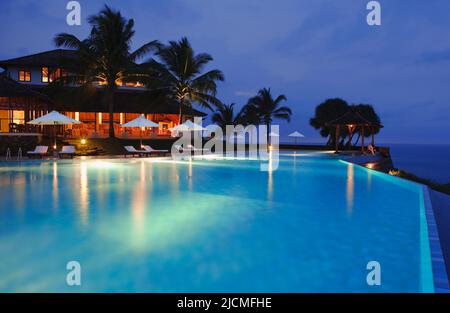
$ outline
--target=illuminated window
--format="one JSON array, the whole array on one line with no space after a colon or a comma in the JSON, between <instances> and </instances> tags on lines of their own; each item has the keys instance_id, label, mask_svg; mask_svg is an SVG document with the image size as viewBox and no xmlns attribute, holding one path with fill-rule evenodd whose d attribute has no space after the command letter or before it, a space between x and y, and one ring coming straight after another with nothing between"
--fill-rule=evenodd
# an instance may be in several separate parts
<instances>
[{"instance_id":1,"label":"illuminated window","mask_svg":"<svg viewBox=\"0 0 450 313\"><path fill-rule=\"evenodd\" d=\"M15 110L13 111L12 112L12 117L13 123L20 124L24 124L24 111Z\"/></svg>"},{"instance_id":2,"label":"illuminated window","mask_svg":"<svg viewBox=\"0 0 450 313\"><path fill-rule=\"evenodd\" d=\"M51 80L49 81L54 81L59 79L61 76L61 69L57 68L58 69L54 69L51 73L50 78Z\"/></svg>"},{"instance_id":3,"label":"illuminated window","mask_svg":"<svg viewBox=\"0 0 450 313\"><path fill-rule=\"evenodd\" d=\"M48 67L42 67L42 76L41 74L42 78L41 81L47 83L49 82L49 74Z\"/></svg>"},{"instance_id":4,"label":"illuminated window","mask_svg":"<svg viewBox=\"0 0 450 313\"><path fill-rule=\"evenodd\" d=\"M22 69L18 71L18 75L19 81L26 82L30 82L31 80L31 74L30 70L26 70Z\"/></svg>"},{"instance_id":5,"label":"illuminated window","mask_svg":"<svg viewBox=\"0 0 450 313\"><path fill-rule=\"evenodd\" d=\"M61 77L65 77L67 73L64 72L59 68L54 69L46 67L42 67L41 75L42 77L41 81L45 83L53 82Z\"/></svg>"}]
</instances>

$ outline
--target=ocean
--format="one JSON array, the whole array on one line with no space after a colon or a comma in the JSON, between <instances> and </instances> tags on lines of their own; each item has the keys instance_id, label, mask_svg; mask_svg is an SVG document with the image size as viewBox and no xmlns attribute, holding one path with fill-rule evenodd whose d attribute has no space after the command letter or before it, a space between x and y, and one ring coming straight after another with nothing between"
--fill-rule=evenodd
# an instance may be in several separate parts
<instances>
[{"instance_id":1,"label":"ocean","mask_svg":"<svg viewBox=\"0 0 450 313\"><path fill-rule=\"evenodd\" d=\"M395 167L417 175L417 176L429 179L439 183L450 183L450 145L408 144L390 144L388 145L391 149L391 156Z\"/></svg>"},{"instance_id":2,"label":"ocean","mask_svg":"<svg viewBox=\"0 0 450 313\"><path fill-rule=\"evenodd\" d=\"M450 145L422 144L385 144L379 143L380 146L390 147L391 155L394 167L433 181L439 183L450 183ZM310 142L307 140L299 140L298 144L310 144L314 145L320 144L324 144L324 142ZM282 138L280 142L287 144L294 144L292 138Z\"/></svg>"}]
</instances>

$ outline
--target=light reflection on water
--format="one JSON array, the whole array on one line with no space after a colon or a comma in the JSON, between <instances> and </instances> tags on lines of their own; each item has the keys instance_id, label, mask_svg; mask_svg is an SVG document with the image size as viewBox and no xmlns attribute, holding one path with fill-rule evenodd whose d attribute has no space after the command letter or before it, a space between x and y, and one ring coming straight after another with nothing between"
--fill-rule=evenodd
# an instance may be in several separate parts
<instances>
[{"instance_id":1,"label":"light reflection on water","mask_svg":"<svg viewBox=\"0 0 450 313\"><path fill-rule=\"evenodd\" d=\"M88 222L89 206L89 193L88 170L88 166L86 161L82 161L84 162L81 162L80 171L80 181L79 185L80 191L80 200L79 213L82 224L87 224Z\"/></svg>"},{"instance_id":2,"label":"light reflection on water","mask_svg":"<svg viewBox=\"0 0 450 313\"><path fill-rule=\"evenodd\" d=\"M354 165L349 163L347 166L347 185L346 191L347 207L347 211L349 215L351 215L353 211L354 201L354 187L355 189L354 182Z\"/></svg>"},{"instance_id":3,"label":"light reflection on water","mask_svg":"<svg viewBox=\"0 0 450 313\"><path fill-rule=\"evenodd\" d=\"M277 170L261 172L257 161L208 160L160 161L144 159L104 161L81 160L14 166L0 170L0 237L0 254L2 258L0 269L0 291L74 291L65 285L65 263L70 260L79 260L84 270L82 291L370 291L365 283L365 265L368 259L376 259L383 263L384 277L390 277L382 287L386 291L418 291L421 283L419 237L418 204L419 194L416 189L392 183L361 168L340 163L333 159L298 155L294 157L283 157Z\"/></svg>"}]
</instances>

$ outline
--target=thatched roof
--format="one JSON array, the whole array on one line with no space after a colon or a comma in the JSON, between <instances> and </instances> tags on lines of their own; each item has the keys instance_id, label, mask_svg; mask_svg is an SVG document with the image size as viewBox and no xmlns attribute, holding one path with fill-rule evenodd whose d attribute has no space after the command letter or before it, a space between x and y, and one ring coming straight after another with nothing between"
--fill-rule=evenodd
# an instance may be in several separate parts
<instances>
[{"instance_id":1,"label":"thatched roof","mask_svg":"<svg viewBox=\"0 0 450 313\"><path fill-rule=\"evenodd\" d=\"M73 50L61 49L52 50L43 52L16 58L0 61L0 66L5 68L12 65L17 66L39 66L60 67L64 61L76 58L76 51Z\"/></svg>"},{"instance_id":2,"label":"thatched roof","mask_svg":"<svg viewBox=\"0 0 450 313\"><path fill-rule=\"evenodd\" d=\"M365 117L359 112L356 110L352 109L340 117L328 123L328 126L347 125L360 126L373 127L382 128L383 126L377 122L372 121Z\"/></svg>"},{"instance_id":3,"label":"thatched roof","mask_svg":"<svg viewBox=\"0 0 450 313\"><path fill-rule=\"evenodd\" d=\"M105 101L104 92L101 88L91 87L83 89L72 87L56 87L53 90L51 85L46 86L33 86L34 89L41 91L46 94L56 102L55 109L60 111L93 112L108 112L109 110ZM121 112L130 113L176 114L179 113L179 104L164 97L149 94L146 90L132 89L119 89L114 92L114 111L117 113ZM183 115L200 116L206 116L205 113L186 106L183 109Z\"/></svg>"}]
</instances>

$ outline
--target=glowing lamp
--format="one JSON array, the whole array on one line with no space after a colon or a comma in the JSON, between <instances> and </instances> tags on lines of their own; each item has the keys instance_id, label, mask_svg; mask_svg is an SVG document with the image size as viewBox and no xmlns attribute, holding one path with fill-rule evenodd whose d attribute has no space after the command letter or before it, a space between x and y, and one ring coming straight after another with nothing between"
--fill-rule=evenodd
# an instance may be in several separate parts
<instances>
[{"instance_id":1,"label":"glowing lamp","mask_svg":"<svg viewBox=\"0 0 450 313\"><path fill-rule=\"evenodd\" d=\"M376 164L371 163L367 163L369 164L366 164L366 168L370 169L374 169L375 165Z\"/></svg>"},{"instance_id":2,"label":"glowing lamp","mask_svg":"<svg viewBox=\"0 0 450 313\"><path fill-rule=\"evenodd\" d=\"M57 144L53 145L53 149L56 150L57 149L57 145L55 145Z\"/></svg>"},{"instance_id":3,"label":"glowing lamp","mask_svg":"<svg viewBox=\"0 0 450 313\"><path fill-rule=\"evenodd\" d=\"M84 145L86 144L86 139L82 138L84 139L81 139L81 144Z\"/></svg>"}]
</instances>

